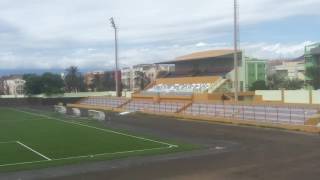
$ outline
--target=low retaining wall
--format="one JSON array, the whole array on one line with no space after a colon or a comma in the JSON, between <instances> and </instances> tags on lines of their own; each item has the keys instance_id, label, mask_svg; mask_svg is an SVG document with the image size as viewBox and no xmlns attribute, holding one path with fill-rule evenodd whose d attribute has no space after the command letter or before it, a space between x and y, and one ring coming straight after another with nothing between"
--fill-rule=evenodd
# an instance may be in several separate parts
<instances>
[{"instance_id":1,"label":"low retaining wall","mask_svg":"<svg viewBox=\"0 0 320 180\"><path fill-rule=\"evenodd\" d=\"M51 106L55 105L59 103L63 103L64 105L72 103L75 103L81 99L82 98L76 97L78 98L0 98L0 106L40 106Z\"/></svg>"},{"instance_id":2,"label":"low retaining wall","mask_svg":"<svg viewBox=\"0 0 320 180\"><path fill-rule=\"evenodd\" d=\"M105 91L103 92L84 92L70 93L66 93L54 95L48 96L44 94L36 95L32 95L33 98L75 98L99 96L116 96L116 92L114 91ZM0 98L28 98L28 96L22 95L0 95ZM122 96L125 97L130 98L132 93L131 91L122 91Z\"/></svg>"},{"instance_id":3,"label":"low retaining wall","mask_svg":"<svg viewBox=\"0 0 320 180\"><path fill-rule=\"evenodd\" d=\"M230 118L217 117L211 116L195 116L182 113L167 113L150 111L144 110L146 111L139 111L139 112L148 114L153 115L157 115L169 117L174 117L179 119L180 120L184 120L189 121L187 120L196 121L202 121L216 123L220 123L235 124L239 125L252 126L268 128L275 128L288 130L295 131L299 131L313 133L320 133L320 128L313 124L307 125L275 124L272 123L258 122L250 120L238 120ZM118 108L103 107L88 105L72 104L68 104L67 107L70 108L76 107L82 109L82 110L93 109L105 111L109 111L122 112L126 111L126 109Z\"/></svg>"},{"instance_id":4,"label":"low retaining wall","mask_svg":"<svg viewBox=\"0 0 320 180\"><path fill-rule=\"evenodd\" d=\"M255 90L255 95L261 96L263 101L272 101L286 103L291 103L310 104L316 104L320 105L320 90L257 90L256 92Z\"/></svg>"},{"instance_id":5,"label":"low retaining wall","mask_svg":"<svg viewBox=\"0 0 320 180\"><path fill-rule=\"evenodd\" d=\"M200 113L201 112L203 112L203 108L196 108L199 112L199 113L195 112L188 113L186 112L192 108L191 102L184 110L177 112L165 112L153 110L152 109L150 104L145 104L145 107L138 110L139 112L157 115L169 116L173 116L178 118L198 120L213 122L218 122L257 126L262 127L270 127L277 128L310 132L315 133L320 132L320 128L316 127L319 125L319 119L312 119L311 115L313 114L317 115L319 111L319 106L311 105L288 105L284 107L284 104L278 105L263 106L255 104L251 104L257 112L247 112L246 108L249 105L237 105L238 107L235 107L228 103L222 104L216 104L216 106L223 106L224 116L218 115L215 111L214 115L211 111L207 113ZM104 106L84 104L68 104L67 106L70 108L74 107L84 109L92 109L106 111L116 111L118 112L128 111L132 110L124 107L115 108ZM232 112L238 112L237 109L239 110L239 107L245 109L249 116L253 114L259 116L263 116L257 119L253 119L248 117L247 115L243 116L237 113L232 115ZM271 110L266 110L271 107L277 109L277 117L280 118L274 121L268 116L272 114ZM262 106L265 114L261 115L261 108ZM297 121L298 116L303 116L303 120L299 119ZM298 109L301 114L294 112ZM283 113L287 113L287 111L291 113L283 115ZM160 106L165 109L165 105ZM246 113L243 110L242 114Z\"/></svg>"}]
</instances>

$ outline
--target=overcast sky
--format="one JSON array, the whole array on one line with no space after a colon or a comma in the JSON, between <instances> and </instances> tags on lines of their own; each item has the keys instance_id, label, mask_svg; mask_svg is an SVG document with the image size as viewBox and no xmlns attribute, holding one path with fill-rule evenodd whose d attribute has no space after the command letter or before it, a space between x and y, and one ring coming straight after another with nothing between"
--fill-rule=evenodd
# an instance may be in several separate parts
<instances>
[{"instance_id":1,"label":"overcast sky","mask_svg":"<svg viewBox=\"0 0 320 180\"><path fill-rule=\"evenodd\" d=\"M126 66L138 63L148 63L171 59L177 56L197 51L232 47L233 0L108 0L0 0L0 69L42 69L62 69L74 64L80 68L101 70L112 68L114 60L113 55L113 31L109 23L109 18L113 15L119 27L120 61L121 66ZM248 56L271 59L296 57L303 54L304 45L320 41L320 10L320 0L240 0L241 47Z\"/></svg>"}]
</instances>

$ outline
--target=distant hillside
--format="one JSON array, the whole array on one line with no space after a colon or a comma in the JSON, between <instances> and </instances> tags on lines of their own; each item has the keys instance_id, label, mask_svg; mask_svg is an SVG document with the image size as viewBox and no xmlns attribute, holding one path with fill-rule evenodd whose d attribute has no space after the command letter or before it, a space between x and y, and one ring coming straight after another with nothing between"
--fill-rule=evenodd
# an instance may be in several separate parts
<instances>
[{"instance_id":1,"label":"distant hillside","mask_svg":"<svg viewBox=\"0 0 320 180\"><path fill-rule=\"evenodd\" d=\"M10 75L15 74L26 74L30 73L41 74L45 72L58 73L60 74L61 73L65 72L65 69L0 69L0 76ZM80 71L83 72L93 71L96 69L81 69L80 67Z\"/></svg>"}]
</instances>

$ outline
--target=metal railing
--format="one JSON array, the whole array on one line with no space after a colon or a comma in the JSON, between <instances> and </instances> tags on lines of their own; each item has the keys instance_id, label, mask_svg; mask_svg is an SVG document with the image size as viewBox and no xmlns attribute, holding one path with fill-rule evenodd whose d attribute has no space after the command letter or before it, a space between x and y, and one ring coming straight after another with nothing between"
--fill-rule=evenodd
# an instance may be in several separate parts
<instances>
[{"instance_id":1,"label":"metal railing","mask_svg":"<svg viewBox=\"0 0 320 180\"><path fill-rule=\"evenodd\" d=\"M175 113L188 104L187 102L163 102L157 103L153 101L149 100L144 100L146 101L140 100L134 100L129 103L126 105L122 107L125 109L131 111L145 111L159 113Z\"/></svg>"},{"instance_id":2,"label":"metal railing","mask_svg":"<svg viewBox=\"0 0 320 180\"><path fill-rule=\"evenodd\" d=\"M319 109L314 108L296 107L289 106L285 107L283 106L261 105L236 104L210 103L194 103L189 107L187 108L181 113L194 116L204 116L219 117L228 119L243 120L262 122L271 123L288 124L292 124L303 125L309 118L318 113Z\"/></svg>"},{"instance_id":3,"label":"metal railing","mask_svg":"<svg viewBox=\"0 0 320 180\"><path fill-rule=\"evenodd\" d=\"M127 100L123 98L119 98L105 97L90 97L88 98L83 99L78 103L82 104L98 106L105 106L115 108L120 106L126 102Z\"/></svg>"},{"instance_id":4,"label":"metal railing","mask_svg":"<svg viewBox=\"0 0 320 180\"><path fill-rule=\"evenodd\" d=\"M130 111L146 111L156 113L179 113L191 116L198 116L222 118L238 120L243 120L261 122L270 123L287 124L304 125L309 118L319 113L320 108L315 106L307 106L295 105L297 106L289 105L259 104L249 104L215 103L201 102L189 104L192 101L167 101L155 102L152 100L132 100L125 105L128 99L119 98L97 97L93 97L81 100L79 104L85 104L99 106L105 106L115 108L122 106L121 108Z\"/></svg>"}]
</instances>

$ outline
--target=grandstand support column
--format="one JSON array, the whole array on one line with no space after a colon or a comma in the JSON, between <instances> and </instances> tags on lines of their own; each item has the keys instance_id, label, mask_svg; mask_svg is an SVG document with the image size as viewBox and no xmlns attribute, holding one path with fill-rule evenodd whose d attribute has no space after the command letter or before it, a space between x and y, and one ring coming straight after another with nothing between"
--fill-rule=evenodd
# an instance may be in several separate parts
<instances>
[{"instance_id":1,"label":"grandstand support column","mask_svg":"<svg viewBox=\"0 0 320 180\"><path fill-rule=\"evenodd\" d=\"M115 75L115 80L116 92L116 96L119 97L120 97L120 92L119 75L118 58L118 31L117 33L118 29L118 28L115 23L113 17L111 17L110 20L111 25L114 29L115 46L115 73L114 71Z\"/></svg>"},{"instance_id":2,"label":"grandstand support column","mask_svg":"<svg viewBox=\"0 0 320 180\"><path fill-rule=\"evenodd\" d=\"M238 4L237 0L234 0L234 101L237 102L238 102L238 93L239 89L238 84L239 79L238 74L238 44L239 40L238 36L239 32L238 19Z\"/></svg>"}]
</instances>

